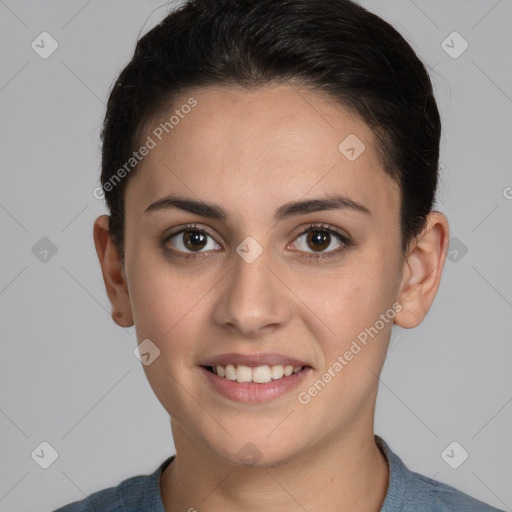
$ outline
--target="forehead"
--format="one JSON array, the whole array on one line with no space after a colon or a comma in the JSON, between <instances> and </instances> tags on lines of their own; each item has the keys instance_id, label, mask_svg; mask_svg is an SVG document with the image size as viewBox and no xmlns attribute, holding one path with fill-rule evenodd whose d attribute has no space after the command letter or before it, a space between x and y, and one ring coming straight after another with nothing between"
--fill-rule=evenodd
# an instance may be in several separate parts
<instances>
[{"instance_id":1,"label":"forehead","mask_svg":"<svg viewBox=\"0 0 512 512\"><path fill-rule=\"evenodd\" d=\"M398 186L382 169L375 136L369 127L349 110L325 94L290 85L269 85L251 90L235 87L211 87L192 90L174 99L170 108L150 120L141 143L151 138L155 145L144 158L137 172L127 183L126 198L138 210L168 193L179 192L215 202L222 199L241 200L241 204L263 207L270 202L279 204L309 195L314 196L334 192L344 193L354 200L375 208L394 208L397 202Z\"/></svg>"}]
</instances>

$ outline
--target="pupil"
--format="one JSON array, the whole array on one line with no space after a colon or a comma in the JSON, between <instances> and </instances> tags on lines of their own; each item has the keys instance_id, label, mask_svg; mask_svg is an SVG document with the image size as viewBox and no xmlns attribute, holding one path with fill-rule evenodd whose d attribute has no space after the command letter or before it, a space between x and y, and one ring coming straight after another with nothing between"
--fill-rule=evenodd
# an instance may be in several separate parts
<instances>
[{"instance_id":1,"label":"pupil","mask_svg":"<svg viewBox=\"0 0 512 512\"><path fill-rule=\"evenodd\" d=\"M185 245L190 249L200 249L205 246L206 239L205 235L198 231L188 231L184 233L185 239Z\"/></svg>"},{"instance_id":2,"label":"pupil","mask_svg":"<svg viewBox=\"0 0 512 512\"><path fill-rule=\"evenodd\" d=\"M328 233L320 231L313 231L309 233L308 242L313 242L314 247L311 247L315 250L325 249L329 245L328 238L330 236Z\"/></svg>"}]
</instances>

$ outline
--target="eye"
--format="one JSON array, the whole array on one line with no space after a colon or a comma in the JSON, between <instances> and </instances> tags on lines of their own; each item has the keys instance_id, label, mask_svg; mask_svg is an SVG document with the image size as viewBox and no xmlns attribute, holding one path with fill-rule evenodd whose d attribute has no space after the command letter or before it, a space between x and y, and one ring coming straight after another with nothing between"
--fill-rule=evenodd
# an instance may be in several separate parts
<instances>
[{"instance_id":1,"label":"eye","mask_svg":"<svg viewBox=\"0 0 512 512\"><path fill-rule=\"evenodd\" d=\"M180 253L190 254L203 252L211 250L217 250L221 248L205 230L200 228L195 225L189 225L176 232L166 237L163 243L166 244L170 244L176 249L175 253Z\"/></svg>"},{"instance_id":2,"label":"eye","mask_svg":"<svg viewBox=\"0 0 512 512\"><path fill-rule=\"evenodd\" d=\"M350 239L340 232L328 225L320 224L312 224L297 237L295 244L298 250L307 253L306 258L313 259L319 259L336 255L352 245Z\"/></svg>"}]
</instances>

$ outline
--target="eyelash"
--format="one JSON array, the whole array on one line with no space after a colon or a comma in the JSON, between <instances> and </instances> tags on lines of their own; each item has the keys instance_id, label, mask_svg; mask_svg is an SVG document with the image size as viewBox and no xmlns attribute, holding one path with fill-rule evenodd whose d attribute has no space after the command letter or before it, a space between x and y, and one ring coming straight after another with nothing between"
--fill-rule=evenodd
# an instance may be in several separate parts
<instances>
[{"instance_id":1,"label":"eyelash","mask_svg":"<svg viewBox=\"0 0 512 512\"><path fill-rule=\"evenodd\" d=\"M312 253L305 253L300 255L301 258L318 261L337 256L353 245L353 243L350 239L335 228L327 224L319 223L312 223L295 237L298 238L312 231L319 231L328 233L336 236L341 243L340 247L329 252L316 254ZM212 238L210 234L203 228L196 224L188 224L183 226L180 230L171 233L167 235L162 239L161 244L165 251L175 256L183 258L186 260L193 259L202 258L204 253L187 253L166 247L167 242L173 237L187 231L198 231Z\"/></svg>"}]
</instances>

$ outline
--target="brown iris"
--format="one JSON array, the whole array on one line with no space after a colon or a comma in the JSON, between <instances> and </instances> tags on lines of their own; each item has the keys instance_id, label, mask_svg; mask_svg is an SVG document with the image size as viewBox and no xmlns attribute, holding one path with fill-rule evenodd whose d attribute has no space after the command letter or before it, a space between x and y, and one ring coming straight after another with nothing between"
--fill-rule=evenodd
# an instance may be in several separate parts
<instances>
[{"instance_id":1,"label":"brown iris","mask_svg":"<svg viewBox=\"0 0 512 512\"><path fill-rule=\"evenodd\" d=\"M183 237L184 243L187 249L193 250L197 250L201 249L205 246L207 242L207 238L206 234L196 230L191 230L183 232Z\"/></svg>"},{"instance_id":2,"label":"brown iris","mask_svg":"<svg viewBox=\"0 0 512 512\"><path fill-rule=\"evenodd\" d=\"M310 231L307 236L307 243L311 245L309 246L316 251L322 250L329 246L330 240L330 234L324 231L320 231Z\"/></svg>"}]
</instances>

